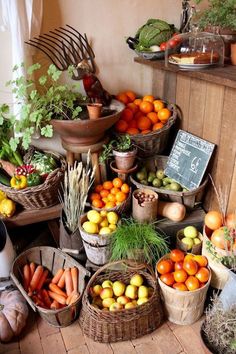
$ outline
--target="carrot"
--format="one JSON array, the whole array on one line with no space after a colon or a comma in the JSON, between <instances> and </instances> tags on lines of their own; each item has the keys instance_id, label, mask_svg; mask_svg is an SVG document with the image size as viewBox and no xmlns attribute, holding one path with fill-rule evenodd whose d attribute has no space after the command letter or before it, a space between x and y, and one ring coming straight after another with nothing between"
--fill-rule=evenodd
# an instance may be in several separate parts
<instances>
[{"instance_id":1,"label":"carrot","mask_svg":"<svg viewBox=\"0 0 236 354\"><path fill-rule=\"evenodd\" d=\"M48 270L44 270L43 274L42 274L36 287L36 290L40 290L44 284L45 281L48 275Z\"/></svg>"},{"instance_id":2,"label":"carrot","mask_svg":"<svg viewBox=\"0 0 236 354\"><path fill-rule=\"evenodd\" d=\"M70 268L67 268L65 271L65 285L67 296L68 296L72 293L73 289L72 277L71 275Z\"/></svg>"},{"instance_id":3,"label":"carrot","mask_svg":"<svg viewBox=\"0 0 236 354\"><path fill-rule=\"evenodd\" d=\"M42 308L46 308L46 306L42 300L36 295L33 295L32 298L36 305L42 307Z\"/></svg>"},{"instance_id":4,"label":"carrot","mask_svg":"<svg viewBox=\"0 0 236 354\"><path fill-rule=\"evenodd\" d=\"M51 283L52 282L52 278L47 278L44 283L44 285L47 285Z\"/></svg>"},{"instance_id":5,"label":"carrot","mask_svg":"<svg viewBox=\"0 0 236 354\"><path fill-rule=\"evenodd\" d=\"M70 300L68 305L72 305L73 304L79 299L80 295L77 291L76 293L73 294Z\"/></svg>"},{"instance_id":6,"label":"carrot","mask_svg":"<svg viewBox=\"0 0 236 354\"><path fill-rule=\"evenodd\" d=\"M30 268L29 264L25 264L23 268L23 286L26 291L28 291L29 286L30 282Z\"/></svg>"},{"instance_id":7,"label":"carrot","mask_svg":"<svg viewBox=\"0 0 236 354\"><path fill-rule=\"evenodd\" d=\"M50 308L52 303L50 298L46 289L42 289L41 292L42 296L44 300L44 302L48 308Z\"/></svg>"},{"instance_id":8,"label":"carrot","mask_svg":"<svg viewBox=\"0 0 236 354\"><path fill-rule=\"evenodd\" d=\"M64 272L64 268L63 270L62 268L58 270L52 280L52 283L57 284L59 281L61 277Z\"/></svg>"},{"instance_id":9,"label":"carrot","mask_svg":"<svg viewBox=\"0 0 236 354\"><path fill-rule=\"evenodd\" d=\"M55 293L51 291L48 291L49 296L54 300L55 300L61 304L63 305L66 304L66 298L63 296Z\"/></svg>"},{"instance_id":10,"label":"carrot","mask_svg":"<svg viewBox=\"0 0 236 354\"><path fill-rule=\"evenodd\" d=\"M55 299L51 304L50 308L54 310L61 308L60 307L60 305Z\"/></svg>"},{"instance_id":11,"label":"carrot","mask_svg":"<svg viewBox=\"0 0 236 354\"><path fill-rule=\"evenodd\" d=\"M65 271L64 271L57 285L59 286L57 287L64 288L65 284Z\"/></svg>"},{"instance_id":12,"label":"carrot","mask_svg":"<svg viewBox=\"0 0 236 354\"><path fill-rule=\"evenodd\" d=\"M50 283L49 285L49 289L53 292L60 295L64 296L65 298L67 297L66 293L61 290L56 284Z\"/></svg>"},{"instance_id":13,"label":"carrot","mask_svg":"<svg viewBox=\"0 0 236 354\"><path fill-rule=\"evenodd\" d=\"M73 291L66 299L66 305L69 305L69 303L71 299L75 292Z\"/></svg>"},{"instance_id":14,"label":"carrot","mask_svg":"<svg viewBox=\"0 0 236 354\"><path fill-rule=\"evenodd\" d=\"M31 262L29 266L30 267L31 275L31 280L35 271L36 266L34 262Z\"/></svg>"},{"instance_id":15,"label":"carrot","mask_svg":"<svg viewBox=\"0 0 236 354\"><path fill-rule=\"evenodd\" d=\"M74 267L72 268L71 269L71 274L73 286L73 290L77 292L78 290L78 268Z\"/></svg>"},{"instance_id":16,"label":"carrot","mask_svg":"<svg viewBox=\"0 0 236 354\"><path fill-rule=\"evenodd\" d=\"M34 273L30 283L30 287L31 291L34 291L35 290L42 275L44 270L42 266L40 265L38 265Z\"/></svg>"}]
</instances>

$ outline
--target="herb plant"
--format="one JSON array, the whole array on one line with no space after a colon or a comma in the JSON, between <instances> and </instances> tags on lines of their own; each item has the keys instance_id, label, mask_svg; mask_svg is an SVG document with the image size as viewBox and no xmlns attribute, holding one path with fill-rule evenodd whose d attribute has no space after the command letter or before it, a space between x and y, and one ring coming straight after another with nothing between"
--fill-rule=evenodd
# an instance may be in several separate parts
<instances>
[{"instance_id":1,"label":"herb plant","mask_svg":"<svg viewBox=\"0 0 236 354\"><path fill-rule=\"evenodd\" d=\"M109 142L109 144L105 145L103 145L103 150L100 155L99 160L100 163L103 163L108 159L112 157L113 151L114 150L121 152L126 152L131 151L134 147L129 135L120 135L122 136L118 136L117 139L114 139Z\"/></svg>"},{"instance_id":2,"label":"herb plant","mask_svg":"<svg viewBox=\"0 0 236 354\"><path fill-rule=\"evenodd\" d=\"M139 223L131 219L123 219L121 225L119 225L112 236L110 247L111 247L111 260L132 259L139 261L141 256L142 260L154 266L158 260L165 254L169 252L166 236L161 232L156 230L155 224L145 224Z\"/></svg>"},{"instance_id":3,"label":"herb plant","mask_svg":"<svg viewBox=\"0 0 236 354\"><path fill-rule=\"evenodd\" d=\"M21 140L23 148L28 149L33 135L39 132L43 136L48 137L52 137L53 133L53 129L50 123L51 119L77 119L82 109L79 104L86 99L78 92L79 82L70 86L66 84L61 84L59 81L61 77L62 71L58 70L54 64L50 65L46 73L35 79L35 76L42 66L38 63L28 67L26 77L20 75L13 80L8 81L6 86L10 86L16 102L19 106L19 110L17 114L13 115L8 104L2 104L0 107L0 126L7 120L10 122L17 137L11 137L10 142L10 146L14 151ZM12 69L16 76L19 70L19 66L17 65ZM72 77L73 71L73 67L69 67L68 72L69 76ZM24 67L23 62L20 67Z\"/></svg>"},{"instance_id":4,"label":"herb plant","mask_svg":"<svg viewBox=\"0 0 236 354\"><path fill-rule=\"evenodd\" d=\"M209 26L217 26L223 28L227 28L232 30L236 30L236 1L234 0L208 0L209 7L202 13L200 18L199 23L200 28L205 28ZM203 1L201 0L195 0L197 5Z\"/></svg>"}]
</instances>

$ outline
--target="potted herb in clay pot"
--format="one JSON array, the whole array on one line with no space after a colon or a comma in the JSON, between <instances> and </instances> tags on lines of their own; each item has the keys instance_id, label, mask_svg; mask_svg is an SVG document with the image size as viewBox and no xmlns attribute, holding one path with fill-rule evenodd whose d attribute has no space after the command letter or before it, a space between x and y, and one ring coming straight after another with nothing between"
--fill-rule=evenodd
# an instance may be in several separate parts
<instances>
[{"instance_id":1,"label":"potted herb in clay pot","mask_svg":"<svg viewBox=\"0 0 236 354\"><path fill-rule=\"evenodd\" d=\"M134 163L137 153L137 149L132 142L129 136L130 135L122 135L117 137L117 139L111 140L108 144L103 146L103 150L101 154L100 155L99 161L101 164L113 156L114 156L116 167L122 174L122 171L127 171L131 169L133 167Z\"/></svg>"}]
</instances>

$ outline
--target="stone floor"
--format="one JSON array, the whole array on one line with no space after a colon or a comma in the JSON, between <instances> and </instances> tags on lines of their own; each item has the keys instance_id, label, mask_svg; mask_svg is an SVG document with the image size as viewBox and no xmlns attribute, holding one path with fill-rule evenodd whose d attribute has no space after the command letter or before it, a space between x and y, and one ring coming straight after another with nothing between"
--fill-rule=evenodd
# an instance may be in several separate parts
<instances>
[{"instance_id":1,"label":"stone floor","mask_svg":"<svg viewBox=\"0 0 236 354\"><path fill-rule=\"evenodd\" d=\"M204 354L205 352L202 347L199 335L199 331L202 320L200 320L194 324L189 326L182 326L176 325L167 321L162 326L152 333L135 340L130 341L107 344L98 343L93 341L89 338L84 336L79 325L78 321L68 327L59 329L48 325L45 321L31 311L27 325L19 338L8 344L0 344L0 353L15 354L62 354L66 353L71 354L146 354Z\"/></svg>"}]
</instances>

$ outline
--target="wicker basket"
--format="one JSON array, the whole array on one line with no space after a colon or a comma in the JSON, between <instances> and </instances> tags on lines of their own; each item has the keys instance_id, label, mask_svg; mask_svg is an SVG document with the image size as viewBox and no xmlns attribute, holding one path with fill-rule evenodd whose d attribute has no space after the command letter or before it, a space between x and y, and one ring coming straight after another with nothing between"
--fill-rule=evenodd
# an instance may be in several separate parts
<instances>
[{"instance_id":1,"label":"wicker basket","mask_svg":"<svg viewBox=\"0 0 236 354\"><path fill-rule=\"evenodd\" d=\"M135 264L130 261L126 260L124 261L119 261L107 264L101 268L93 275L88 284L84 293L80 318L80 322L85 335L87 335L95 341L104 342L113 342L129 340L137 338L147 334L153 331L161 324L163 316L162 306L160 300L159 288L152 269L147 264ZM144 277L146 283L155 290L149 301L142 305L131 309L125 309L114 312L100 310L90 304L89 295L90 287L96 284L101 284L105 279L109 279L112 281L119 280L127 284L132 276L137 273L137 272Z\"/></svg>"},{"instance_id":2,"label":"wicker basket","mask_svg":"<svg viewBox=\"0 0 236 354\"><path fill-rule=\"evenodd\" d=\"M6 193L9 198L21 205L26 209L38 209L47 208L56 204L59 202L58 196L58 192L61 186L62 181L64 173L66 166L66 161L63 156L53 152L45 151L45 153L51 154L56 160L60 162L60 166L49 174L44 182L38 186L30 187L20 190L16 190L10 187L8 187L0 183L0 189Z\"/></svg>"},{"instance_id":3,"label":"wicker basket","mask_svg":"<svg viewBox=\"0 0 236 354\"><path fill-rule=\"evenodd\" d=\"M85 286L85 277L90 275L90 273L71 257L56 248L45 246L40 247L35 247L27 250L19 255L15 260L12 267L11 274L10 274L13 281L34 311L38 311L39 315L51 325L57 327L65 327L69 325L78 317L81 305L82 296ZM21 283L22 279L22 267L28 262L32 262L45 266L54 276L59 268L66 268L77 267L79 271L78 274L78 282L80 297L75 303L64 308L56 310L49 310L38 306L33 302L24 289Z\"/></svg>"},{"instance_id":4,"label":"wicker basket","mask_svg":"<svg viewBox=\"0 0 236 354\"><path fill-rule=\"evenodd\" d=\"M147 134L141 134L131 135L130 137L132 141L138 149L138 157L148 157L152 156L156 154L161 154L165 149L167 147L170 130L177 118L177 107L172 104L167 104L167 108L171 110L172 114L165 125L161 129L151 132Z\"/></svg>"},{"instance_id":5,"label":"wicker basket","mask_svg":"<svg viewBox=\"0 0 236 354\"><path fill-rule=\"evenodd\" d=\"M89 206L93 209L98 211L105 210L108 212L113 211L120 215L123 213L127 212L130 209L131 205L132 196L132 192L131 187L127 198L127 199L119 205L113 208L106 209L102 208L97 208L91 205Z\"/></svg>"},{"instance_id":6,"label":"wicker basket","mask_svg":"<svg viewBox=\"0 0 236 354\"><path fill-rule=\"evenodd\" d=\"M177 192L169 190L165 190L151 186L144 185L137 181L130 175L130 181L138 188L147 188L151 189L157 193L161 199L169 201L178 202L184 205L189 208L194 208L195 204L201 202L204 195L204 191L206 186L208 182L208 176L199 187L193 190L184 192ZM154 157L146 160L144 164L149 171L154 171L157 169L165 169L168 158L167 156L158 155Z\"/></svg>"}]
</instances>

